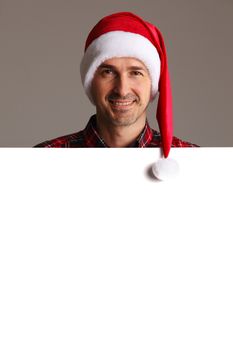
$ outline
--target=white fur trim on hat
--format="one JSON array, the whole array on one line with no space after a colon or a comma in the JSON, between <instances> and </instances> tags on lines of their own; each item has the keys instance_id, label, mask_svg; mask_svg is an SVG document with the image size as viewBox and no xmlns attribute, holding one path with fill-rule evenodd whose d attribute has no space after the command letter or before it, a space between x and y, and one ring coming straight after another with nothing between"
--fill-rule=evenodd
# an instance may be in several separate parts
<instances>
[{"instance_id":1,"label":"white fur trim on hat","mask_svg":"<svg viewBox=\"0 0 233 350\"><path fill-rule=\"evenodd\" d=\"M135 58L143 62L147 68L151 77L152 87L151 97L154 98L158 90L158 86L160 74L160 59L156 48L147 38L139 34L122 31L113 31L102 35L93 41L85 51L80 67L81 78L85 90L91 102L94 103L91 94L91 84L95 73L100 64L109 59L115 57L130 57Z\"/></svg>"}]
</instances>

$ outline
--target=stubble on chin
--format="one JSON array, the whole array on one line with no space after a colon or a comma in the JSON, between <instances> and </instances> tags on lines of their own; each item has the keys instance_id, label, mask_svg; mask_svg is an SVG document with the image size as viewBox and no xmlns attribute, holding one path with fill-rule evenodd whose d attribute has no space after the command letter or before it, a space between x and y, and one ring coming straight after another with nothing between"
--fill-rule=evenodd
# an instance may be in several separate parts
<instances>
[{"instance_id":1,"label":"stubble on chin","mask_svg":"<svg viewBox=\"0 0 233 350\"><path fill-rule=\"evenodd\" d=\"M139 115L138 117L132 116L129 117L125 116L122 115L114 118L110 118L111 120L112 125L121 127L119 126L125 127L130 126L136 123L140 117ZM123 114L122 112L121 114Z\"/></svg>"},{"instance_id":2,"label":"stubble on chin","mask_svg":"<svg viewBox=\"0 0 233 350\"><path fill-rule=\"evenodd\" d=\"M141 116L134 115L136 114L134 113L129 113L129 111L120 111L115 112L109 111L105 111L101 113L101 111L97 111L97 119L98 119L100 123L104 123L106 125L117 127L125 127L130 126L136 123Z\"/></svg>"}]
</instances>

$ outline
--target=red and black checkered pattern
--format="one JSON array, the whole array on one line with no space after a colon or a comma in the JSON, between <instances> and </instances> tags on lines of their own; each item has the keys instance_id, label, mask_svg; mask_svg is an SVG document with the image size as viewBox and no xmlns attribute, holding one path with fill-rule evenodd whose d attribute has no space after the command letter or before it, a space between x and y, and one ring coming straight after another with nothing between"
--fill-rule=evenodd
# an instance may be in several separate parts
<instances>
[{"instance_id":1,"label":"red and black checkered pattern","mask_svg":"<svg viewBox=\"0 0 233 350\"><path fill-rule=\"evenodd\" d=\"M96 117L94 114L90 119L85 129L81 131L71 134L63 136L47 141L41 143L33 147L42 147L65 148L84 148L93 147L91 148L100 147L108 147L103 140L99 135L96 128ZM142 132L135 142L128 146L129 147L145 148L146 147L161 147L162 145L160 133L150 128L150 127L147 121L146 124ZM197 145L181 140L173 136L172 147L198 147Z\"/></svg>"}]
</instances>

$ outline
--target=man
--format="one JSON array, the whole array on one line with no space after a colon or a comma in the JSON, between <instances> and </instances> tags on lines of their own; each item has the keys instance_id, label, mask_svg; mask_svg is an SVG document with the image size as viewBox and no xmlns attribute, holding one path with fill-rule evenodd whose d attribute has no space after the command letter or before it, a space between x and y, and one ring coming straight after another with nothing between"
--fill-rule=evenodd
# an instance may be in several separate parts
<instances>
[{"instance_id":1,"label":"man","mask_svg":"<svg viewBox=\"0 0 233 350\"><path fill-rule=\"evenodd\" d=\"M165 45L160 31L153 25L145 21L133 13L121 12L105 17L96 24L89 34L86 42L84 55L80 67L82 82L87 95L96 108L96 114L92 116L84 130L41 143L35 147L162 147L164 157L167 158L171 147L195 147L196 145L181 140L173 136L172 107L171 91ZM151 129L146 118L146 111L149 104L155 97L159 93L157 112L157 116L160 132Z\"/></svg>"}]
</instances>

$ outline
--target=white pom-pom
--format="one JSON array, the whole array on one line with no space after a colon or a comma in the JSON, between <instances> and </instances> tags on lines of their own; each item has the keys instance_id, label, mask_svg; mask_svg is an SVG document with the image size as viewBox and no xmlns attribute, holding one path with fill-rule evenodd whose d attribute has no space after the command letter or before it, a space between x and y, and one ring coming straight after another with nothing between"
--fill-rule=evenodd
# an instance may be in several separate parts
<instances>
[{"instance_id":1,"label":"white pom-pom","mask_svg":"<svg viewBox=\"0 0 233 350\"><path fill-rule=\"evenodd\" d=\"M179 173L179 166L177 162L173 159L167 158L162 158L164 159L160 159L154 163L152 167L152 171L155 177L160 180L169 180L175 178Z\"/></svg>"}]
</instances>

